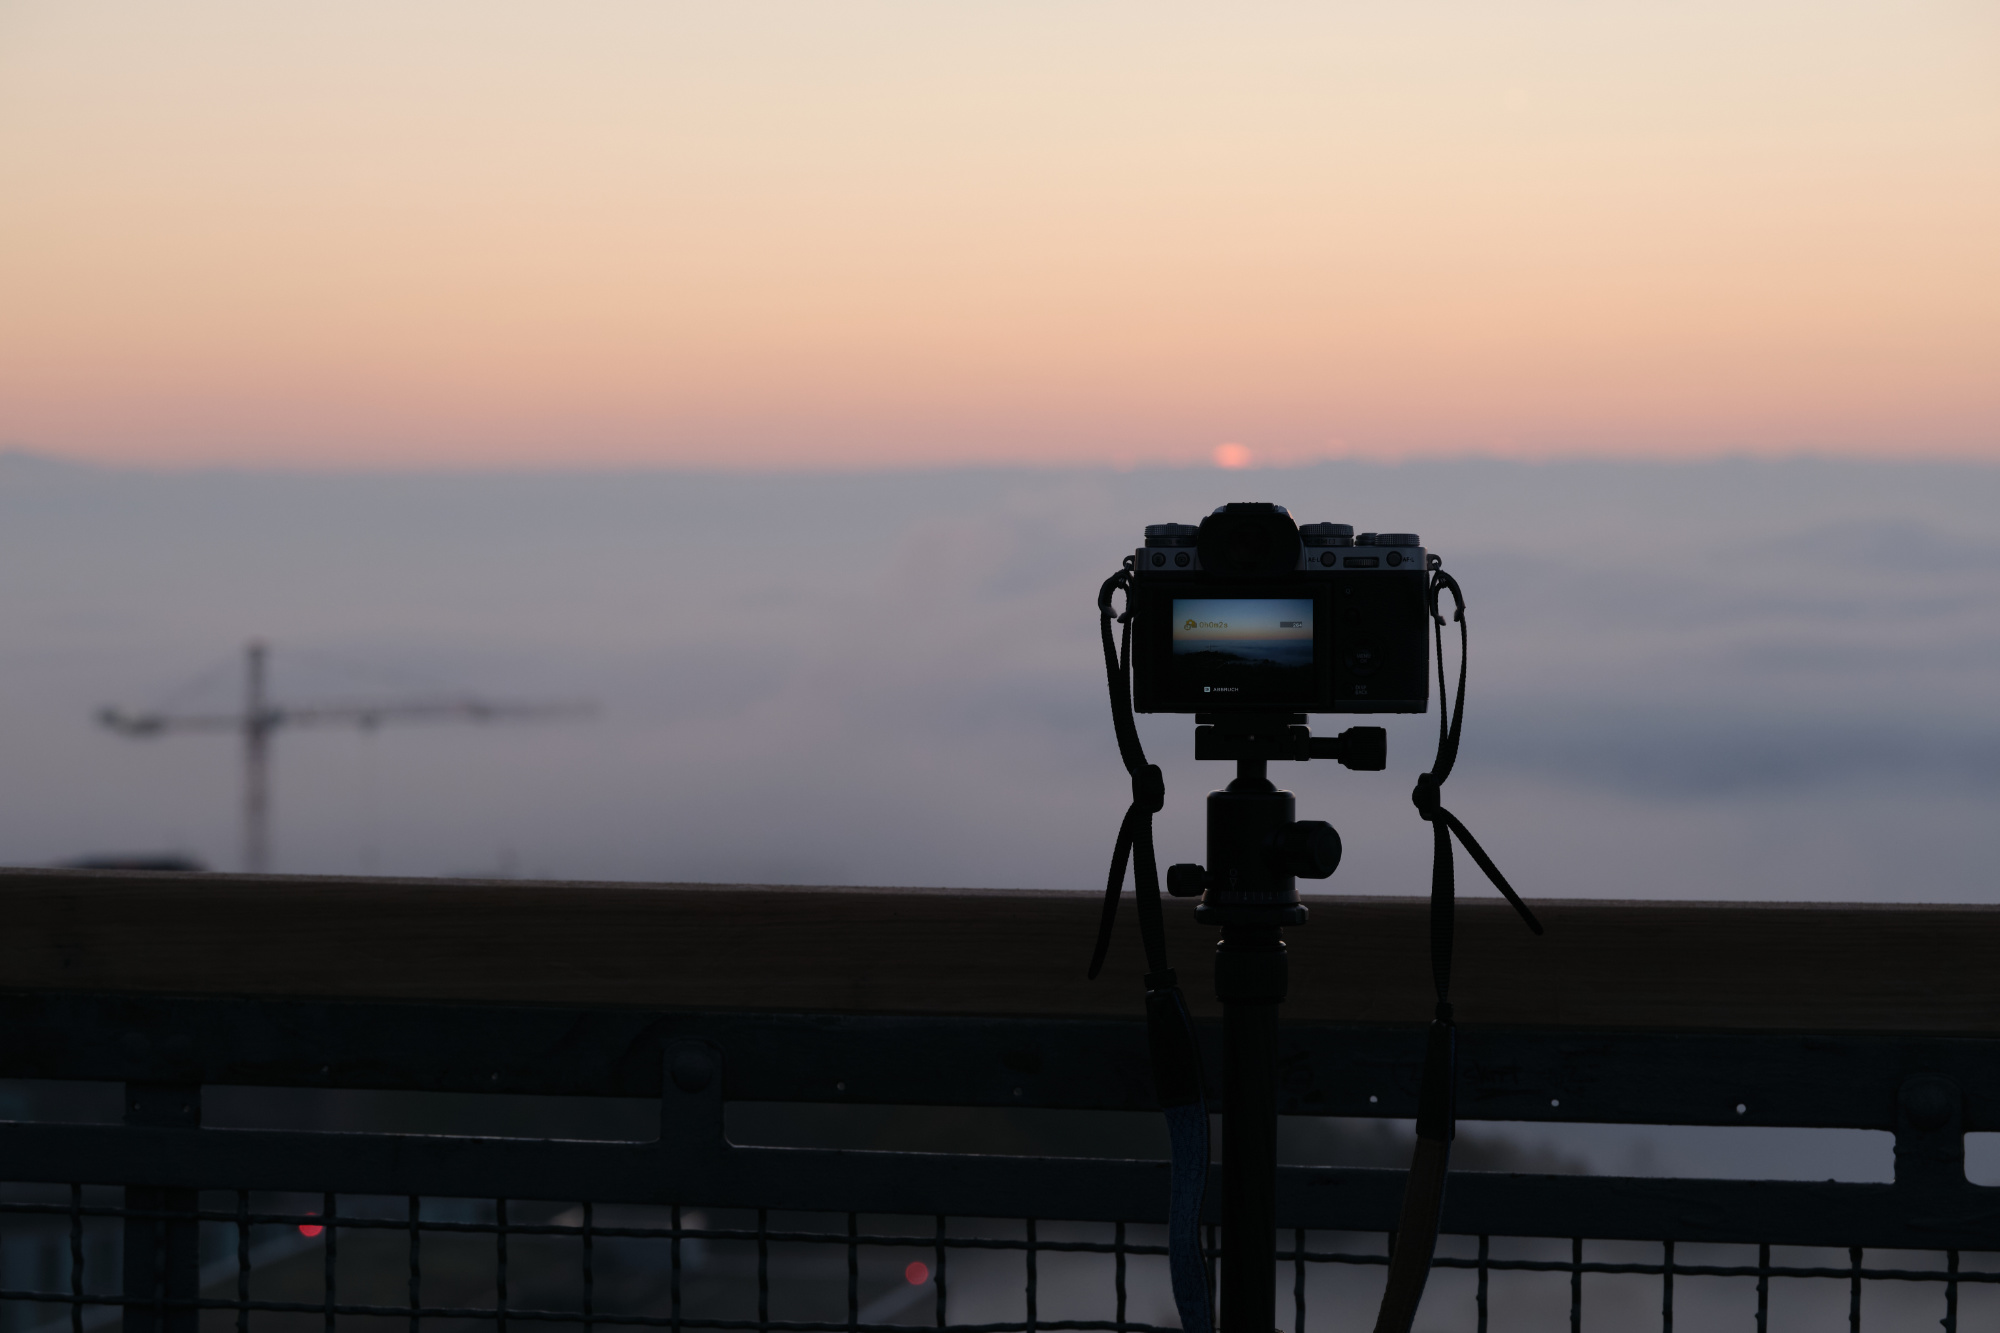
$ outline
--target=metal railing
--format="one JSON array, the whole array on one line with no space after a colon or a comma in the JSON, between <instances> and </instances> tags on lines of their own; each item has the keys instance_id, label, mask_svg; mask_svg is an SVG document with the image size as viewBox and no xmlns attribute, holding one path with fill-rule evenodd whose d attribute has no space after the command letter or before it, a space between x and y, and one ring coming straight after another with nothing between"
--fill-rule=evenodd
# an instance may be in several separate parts
<instances>
[{"instance_id":1,"label":"metal railing","mask_svg":"<svg viewBox=\"0 0 2000 1333\"><path fill-rule=\"evenodd\" d=\"M1064 1014L1039 993L1007 1006L1006 976L1041 966L987 925L1008 895L826 894L810 954L742 933L779 891L527 886L586 915L599 900L661 917L661 968L729 969L713 1003L522 1003L548 981L508 970L528 958L555 972L587 968L598 940L507 920L523 886L352 885L430 913L443 893L479 926L426 970L392 974L364 956L371 937L301 930L288 902L338 902L344 886L316 880L8 874L0 887L15 927L0 949L0 1078L95 1082L123 1090L114 1124L19 1119L0 1130L0 1333L83 1333L119 1322L127 1333L542 1327L794 1330L1147 1330L1174 1326L1163 1257L1164 1163L1133 1156L897 1151L893 1139L931 1111L897 1111L886 1148L784 1147L730 1140L734 1104L1140 1113L1151 1107L1142 1025L1093 993ZM2000 917L1955 909L1867 909L1854 927L1873 954L1839 945L1841 910L1655 906L1607 927L1582 904L1568 915L1596 943L1521 985L1570 1006L1585 989L1596 998L1572 1019L1466 1028L1460 1107L1473 1120L1870 1129L1895 1135L1893 1182L1763 1181L1463 1172L1452 1179L1440 1256L1419 1327L1440 1329L1745 1327L1971 1328L2000 1314L2000 1191L1966 1182L1964 1134L2000 1128L2000 1039L1988 1034L1995 982L1906 962L1984 946ZM1297 1333L1363 1324L1381 1283L1402 1183L1393 1169L1287 1166L1279 1172L1279 1268ZM310 1127L204 1127L204 1102L244 1104L248 1089L529 1098L620 1109L616 1127L573 1138ZM1343 998L1306 995L1282 1033L1280 1111L1292 1115L1409 1117L1423 1049L1419 1023L1342 1020ZM1754 975L1683 962L1711 1007L1668 1022L1619 989L1620 957L1711 934L1737 949L1762 931L1797 946ZM984 978L919 982L940 1012L925 1013L884 969L904 946L878 939L884 903L928 951L963 960L984 949ZM1316 905L1323 940L1370 921L1397 940L1399 904ZM1020 895L1021 912L1088 912L1087 896ZM1796 990L1821 972L1824 1022L1798 1023ZM366 923L391 953L408 931L388 909ZM267 981L275 957L304 979L289 996ZM766 1009L743 1001L762 985L788 1001ZM127 965L147 944L184 957Z\"/></svg>"}]
</instances>

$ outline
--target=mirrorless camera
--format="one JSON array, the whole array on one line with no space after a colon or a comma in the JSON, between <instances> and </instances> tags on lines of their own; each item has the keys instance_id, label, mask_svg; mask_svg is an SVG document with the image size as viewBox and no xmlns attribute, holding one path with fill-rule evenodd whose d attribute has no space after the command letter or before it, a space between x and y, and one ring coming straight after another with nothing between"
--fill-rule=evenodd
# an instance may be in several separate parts
<instances>
[{"instance_id":1,"label":"mirrorless camera","mask_svg":"<svg viewBox=\"0 0 2000 1333\"><path fill-rule=\"evenodd\" d=\"M1427 557L1416 533L1354 533L1350 524L1296 524L1284 507L1268 503L1231 503L1217 509L1197 526L1173 523L1149 525L1135 559L1132 582L1134 706L1141 713L1423 713L1428 707Z\"/></svg>"}]
</instances>

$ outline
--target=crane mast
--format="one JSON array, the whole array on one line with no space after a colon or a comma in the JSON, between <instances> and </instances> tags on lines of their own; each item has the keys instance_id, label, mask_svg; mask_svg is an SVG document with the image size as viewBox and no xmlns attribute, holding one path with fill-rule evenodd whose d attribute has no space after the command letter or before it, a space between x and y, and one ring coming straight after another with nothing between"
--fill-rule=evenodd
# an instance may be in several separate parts
<instances>
[{"instance_id":1,"label":"crane mast","mask_svg":"<svg viewBox=\"0 0 2000 1333\"><path fill-rule=\"evenodd\" d=\"M255 640L246 646L245 703L243 715L244 767L242 831L243 865L246 873L261 874L269 869L269 765L272 734L279 723L268 706L266 686L267 645Z\"/></svg>"}]
</instances>

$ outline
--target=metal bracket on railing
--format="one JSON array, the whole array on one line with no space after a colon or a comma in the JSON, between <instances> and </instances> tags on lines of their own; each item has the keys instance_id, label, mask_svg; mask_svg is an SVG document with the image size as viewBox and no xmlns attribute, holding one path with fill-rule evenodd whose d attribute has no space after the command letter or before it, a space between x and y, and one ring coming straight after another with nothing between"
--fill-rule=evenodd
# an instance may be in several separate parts
<instances>
[{"instance_id":1,"label":"metal bracket on railing","mask_svg":"<svg viewBox=\"0 0 2000 1333\"><path fill-rule=\"evenodd\" d=\"M1967 1186L1964 1165L1963 1095L1957 1081L1939 1074L1918 1074L1906 1078L1899 1089L1895 1141L1895 1185L1962 1190Z\"/></svg>"},{"instance_id":2,"label":"metal bracket on railing","mask_svg":"<svg viewBox=\"0 0 2000 1333\"><path fill-rule=\"evenodd\" d=\"M702 1039L682 1039L669 1042L663 1049L660 1137L661 1146L679 1163L702 1166L718 1163L728 1147L723 1122L722 1086L722 1054L718 1046Z\"/></svg>"}]
</instances>

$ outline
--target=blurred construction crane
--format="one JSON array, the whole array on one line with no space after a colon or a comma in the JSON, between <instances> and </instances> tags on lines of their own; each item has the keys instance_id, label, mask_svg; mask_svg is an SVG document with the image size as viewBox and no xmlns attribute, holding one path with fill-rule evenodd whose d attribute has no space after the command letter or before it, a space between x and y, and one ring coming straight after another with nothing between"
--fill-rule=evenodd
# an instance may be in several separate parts
<instances>
[{"instance_id":1,"label":"blurred construction crane","mask_svg":"<svg viewBox=\"0 0 2000 1333\"><path fill-rule=\"evenodd\" d=\"M499 702L472 696L446 696L282 706L270 701L267 685L268 646L255 640L245 647L244 707L237 713L129 713L111 707L99 710L97 720L112 731L129 737L148 738L174 732L218 732L239 734L243 741L242 865L247 873L263 873L269 869L270 767L272 738L279 729L294 726L337 726L369 731L386 722L446 720L480 722L554 719L590 715L595 706L579 702Z\"/></svg>"}]
</instances>

